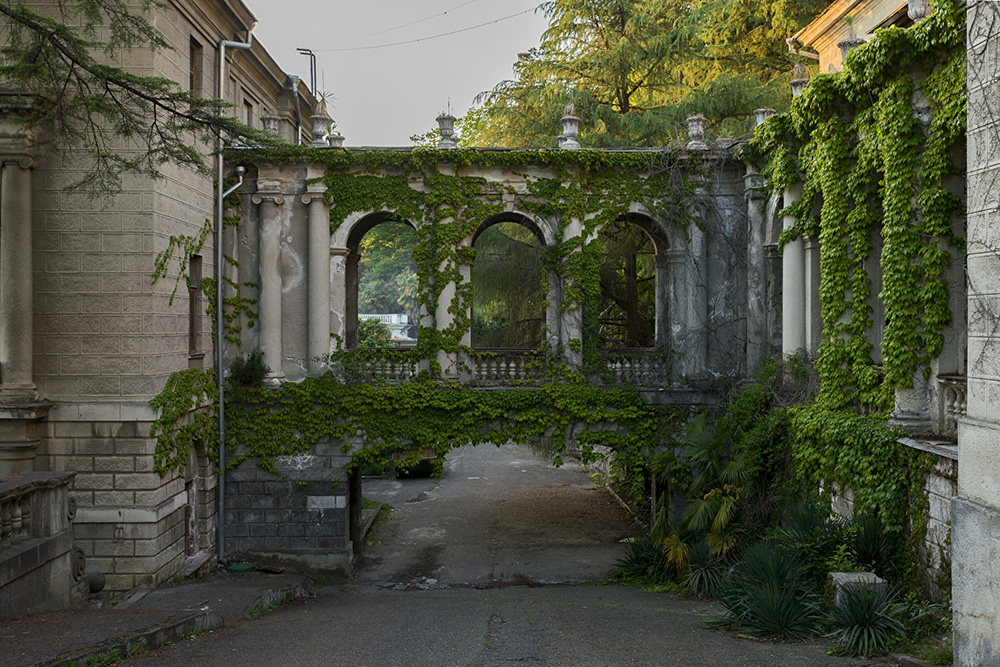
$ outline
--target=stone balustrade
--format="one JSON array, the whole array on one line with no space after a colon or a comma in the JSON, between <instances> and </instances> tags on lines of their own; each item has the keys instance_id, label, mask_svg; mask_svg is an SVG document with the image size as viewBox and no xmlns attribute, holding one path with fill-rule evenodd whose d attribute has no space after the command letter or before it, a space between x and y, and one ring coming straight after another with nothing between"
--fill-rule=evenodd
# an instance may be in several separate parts
<instances>
[{"instance_id":1,"label":"stone balustrade","mask_svg":"<svg viewBox=\"0 0 1000 667\"><path fill-rule=\"evenodd\" d=\"M76 472L29 472L0 479L0 601L0 618L12 618L25 614L73 607L85 594L85 561L82 552L73 548L71 526L75 513L75 503L68 495L68 487Z\"/></svg>"},{"instance_id":2,"label":"stone balustrade","mask_svg":"<svg viewBox=\"0 0 1000 667\"><path fill-rule=\"evenodd\" d=\"M940 413L939 426L939 435L953 437L957 435L958 420L966 415L967 405L967 377L958 375L938 375L938 384L939 406Z\"/></svg>"},{"instance_id":3,"label":"stone balustrade","mask_svg":"<svg viewBox=\"0 0 1000 667\"><path fill-rule=\"evenodd\" d=\"M644 351L624 353L605 352L607 373L611 376L604 378L604 383L617 384L629 384L636 387L650 387L670 385L671 366L667 356L661 353Z\"/></svg>"}]
</instances>

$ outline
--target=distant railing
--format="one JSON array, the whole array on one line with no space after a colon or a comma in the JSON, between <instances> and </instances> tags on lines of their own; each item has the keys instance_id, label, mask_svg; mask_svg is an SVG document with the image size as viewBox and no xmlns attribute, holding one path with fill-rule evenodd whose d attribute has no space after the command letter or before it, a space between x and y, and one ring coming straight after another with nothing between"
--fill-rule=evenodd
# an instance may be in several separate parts
<instances>
[{"instance_id":1,"label":"distant railing","mask_svg":"<svg viewBox=\"0 0 1000 667\"><path fill-rule=\"evenodd\" d=\"M604 384L628 384L638 387L664 386L670 384L671 374L671 368L667 355L658 352L648 351L622 352L614 351L603 351L606 370L599 379Z\"/></svg>"},{"instance_id":2,"label":"distant railing","mask_svg":"<svg viewBox=\"0 0 1000 667\"><path fill-rule=\"evenodd\" d=\"M358 314L358 320L377 320L387 325L394 324L404 325L408 324L408 314Z\"/></svg>"},{"instance_id":3,"label":"distant railing","mask_svg":"<svg viewBox=\"0 0 1000 667\"><path fill-rule=\"evenodd\" d=\"M967 377L957 375L938 375L938 381L940 404L940 419L939 434L953 437L957 435L958 420L966 415L967 405Z\"/></svg>"},{"instance_id":4,"label":"distant railing","mask_svg":"<svg viewBox=\"0 0 1000 667\"><path fill-rule=\"evenodd\" d=\"M512 349L481 349L469 359L469 369L472 384L479 386L514 386L537 383L544 380L548 377L553 356L536 350Z\"/></svg>"},{"instance_id":5,"label":"distant railing","mask_svg":"<svg viewBox=\"0 0 1000 667\"><path fill-rule=\"evenodd\" d=\"M384 355L365 357L360 355L348 357L339 361L339 373L345 382L362 383L362 382L396 384L408 382L414 379L419 372L418 361L415 356L405 355L400 355L396 349L388 349Z\"/></svg>"}]
</instances>

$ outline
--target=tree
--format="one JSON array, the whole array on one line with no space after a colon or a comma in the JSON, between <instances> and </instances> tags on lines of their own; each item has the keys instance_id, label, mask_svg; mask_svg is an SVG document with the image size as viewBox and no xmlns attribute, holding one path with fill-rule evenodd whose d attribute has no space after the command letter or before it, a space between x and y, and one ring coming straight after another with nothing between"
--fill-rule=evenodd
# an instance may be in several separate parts
<instances>
[{"instance_id":1,"label":"tree","mask_svg":"<svg viewBox=\"0 0 1000 667\"><path fill-rule=\"evenodd\" d=\"M787 85L791 65L784 40L819 11L825 3L820 0L712 0L692 3L675 0L552 0L542 5L551 22L538 47L518 56L513 77L476 99L481 105L465 116L463 141L466 145L529 146L554 146L564 105L571 101L582 120L581 139L586 146L660 146L681 134L685 117L703 112L716 132L738 135L749 129L753 108L765 107L785 108L790 97Z\"/></svg>"},{"instance_id":2,"label":"tree","mask_svg":"<svg viewBox=\"0 0 1000 667\"><path fill-rule=\"evenodd\" d=\"M193 140L194 132L221 133L233 140L252 138L254 142L269 142L268 138L225 114L226 103L194 95L167 78L137 75L110 63L138 49L167 50L173 48L147 17L157 7L155 0L71 0L44 4L46 15L33 11L23 2L0 0L0 15L7 19L4 25L8 38L0 73L7 87L34 97L32 106L18 121L39 143L86 151L93 158L82 178L72 186L94 193L108 194L120 191L122 175L131 173L157 178L161 166L167 162L206 171L205 152Z\"/></svg>"},{"instance_id":3,"label":"tree","mask_svg":"<svg viewBox=\"0 0 1000 667\"><path fill-rule=\"evenodd\" d=\"M361 313L409 313L416 316L418 312L417 266L411 254L414 243L414 230L405 223L397 222L386 222L378 225L368 232L361 241L360 248L358 291L358 308Z\"/></svg>"},{"instance_id":4,"label":"tree","mask_svg":"<svg viewBox=\"0 0 1000 667\"><path fill-rule=\"evenodd\" d=\"M472 341L474 346L504 348L534 348L540 343L545 310L545 291L542 287L541 243L529 229L517 223L501 222L491 226L480 234L475 243L476 253L473 269L473 316Z\"/></svg>"}]
</instances>

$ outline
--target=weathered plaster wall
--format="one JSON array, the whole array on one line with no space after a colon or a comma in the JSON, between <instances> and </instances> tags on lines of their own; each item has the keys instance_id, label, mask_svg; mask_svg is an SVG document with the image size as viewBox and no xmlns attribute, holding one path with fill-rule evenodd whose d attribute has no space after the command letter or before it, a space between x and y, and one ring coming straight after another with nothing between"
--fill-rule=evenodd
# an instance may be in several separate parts
<instances>
[{"instance_id":1,"label":"weathered plaster wall","mask_svg":"<svg viewBox=\"0 0 1000 667\"><path fill-rule=\"evenodd\" d=\"M994 64L1000 60L1000 36L996 35L995 4L973 0L968 4L967 25L968 48L967 53L968 110L967 131L968 171L967 175L968 387L967 416L958 422L959 461L958 494L952 504L953 600L955 635L955 665L1000 665L1000 614L996 603L1000 598L1000 576L995 565L1000 554L1000 469L997 465L996 444L1000 438L1000 348L996 325L1000 314L996 309L1000 288L997 236L1000 225L998 216L1000 153L995 150L1000 130L996 93L1000 88L1000 74Z\"/></svg>"}]
</instances>

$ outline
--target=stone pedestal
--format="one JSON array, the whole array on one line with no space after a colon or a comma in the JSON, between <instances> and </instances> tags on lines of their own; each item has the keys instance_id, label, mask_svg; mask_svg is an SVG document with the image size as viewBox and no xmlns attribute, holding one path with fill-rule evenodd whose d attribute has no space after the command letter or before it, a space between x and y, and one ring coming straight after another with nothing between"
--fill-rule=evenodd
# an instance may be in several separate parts
<instances>
[{"instance_id":1,"label":"stone pedestal","mask_svg":"<svg viewBox=\"0 0 1000 667\"><path fill-rule=\"evenodd\" d=\"M36 454L41 439L38 430L39 424L48 414L51 404L35 402L19 404L0 404L0 477L4 477L34 471Z\"/></svg>"}]
</instances>

